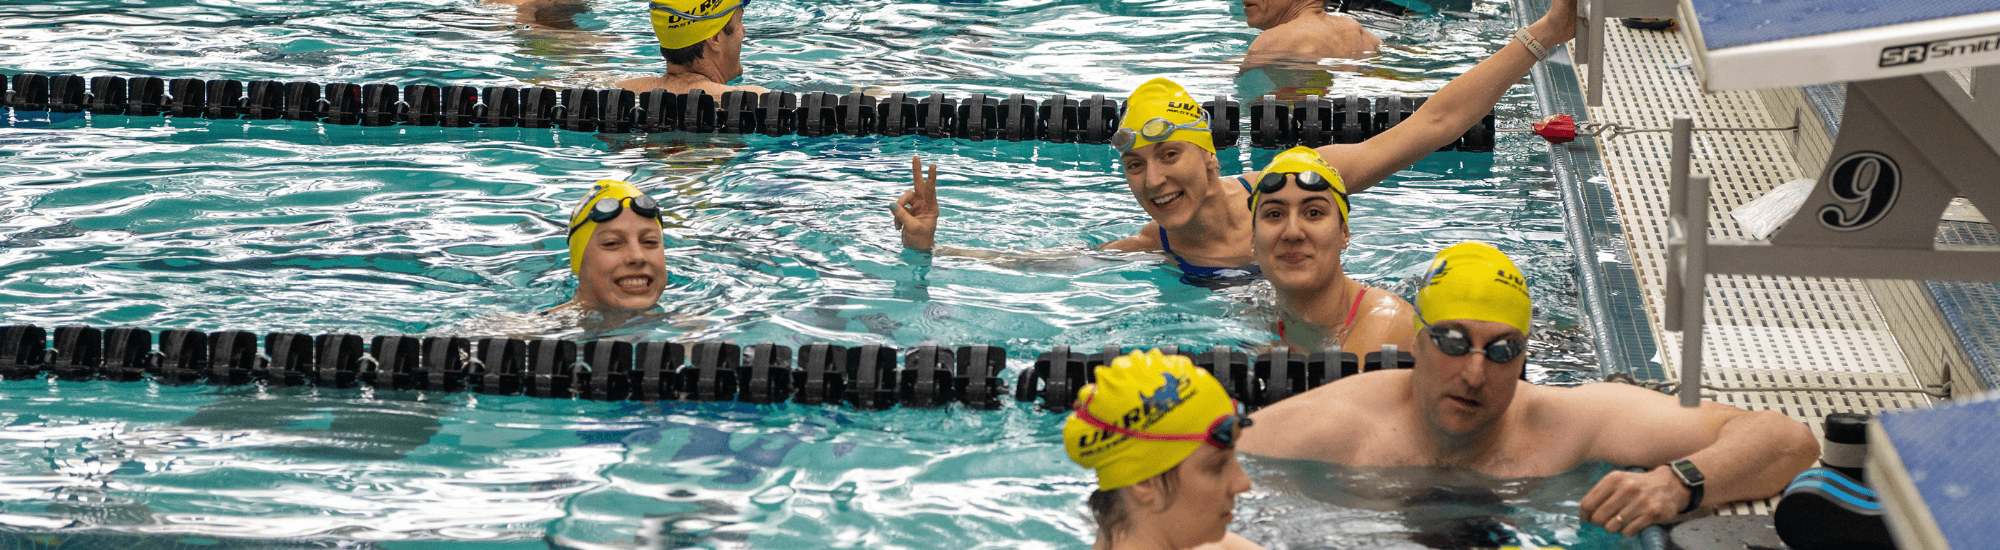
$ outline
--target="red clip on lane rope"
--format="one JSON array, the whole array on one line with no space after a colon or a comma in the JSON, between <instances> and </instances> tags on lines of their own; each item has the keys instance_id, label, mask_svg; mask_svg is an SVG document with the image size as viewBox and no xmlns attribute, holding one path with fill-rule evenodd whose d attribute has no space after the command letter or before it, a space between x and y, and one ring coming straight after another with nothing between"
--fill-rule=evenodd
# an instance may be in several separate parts
<instances>
[{"instance_id":1,"label":"red clip on lane rope","mask_svg":"<svg viewBox=\"0 0 2000 550\"><path fill-rule=\"evenodd\" d=\"M1563 144L1573 141L1577 136L1577 128L1573 118L1566 114L1557 114L1545 118L1533 124L1533 132L1544 139L1553 144Z\"/></svg>"}]
</instances>

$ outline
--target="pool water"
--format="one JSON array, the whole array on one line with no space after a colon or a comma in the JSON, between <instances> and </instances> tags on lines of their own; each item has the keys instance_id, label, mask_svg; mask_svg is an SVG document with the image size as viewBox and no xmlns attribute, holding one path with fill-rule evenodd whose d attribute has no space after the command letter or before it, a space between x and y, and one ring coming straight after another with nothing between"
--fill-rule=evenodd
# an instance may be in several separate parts
<instances>
[{"instance_id":1,"label":"pool water","mask_svg":"<svg viewBox=\"0 0 2000 550\"><path fill-rule=\"evenodd\" d=\"M1268 286L1189 286L1156 256L1097 253L1088 247L1133 234L1145 221L1104 146L894 138L591 134L519 129L365 128L279 121L227 121L13 112L0 128L0 321L10 324L375 334L511 334L587 338L1005 346L1016 370L1052 346L1256 346L1271 340ZM1058 417L1015 404L996 411L898 409L881 413L789 405L611 403L407 392L20 380L0 385L0 542L114 547L261 540L252 546L859 548L1083 548L1092 529L1080 505L1092 480L1062 456ZM1077 0L904 3L807 0L749 5L746 82L786 91L1112 95L1164 74L1203 96L1430 93L1504 43L1510 30L1504 1L1448 2L1379 32L1391 50L1344 73L1240 65L1251 31L1234 2ZM0 72L359 82L602 87L661 68L639 1L574 2L562 29L517 28L513 8L460 1L74 1L0 6ZM1352 276L1405 295L1432 252L1462 239L1493 241L1525 270L1538 302L1530 379L1569 385L1599 378L1574 300L1574 262L1563 241L1558 196L1539 140L1503 133L1495 154L1439 153L1354 199L1354 240L1343 258ZM601 329L522 324L520 315L566 302L573 290L560 219L594 179L628 179L653 192L669 209L667 315ZM1002 260L905 253L884 209L909 185L909 157L940 162L941 245L1018 252ZM1516 86L1497 109L1503 128L1533 120L1528 88ZM1261 166L1273 151L1224 150L1225 174ZM1576 545L1576 533L1533 522L1538 540Z\"/></svg>"}]
</instances>

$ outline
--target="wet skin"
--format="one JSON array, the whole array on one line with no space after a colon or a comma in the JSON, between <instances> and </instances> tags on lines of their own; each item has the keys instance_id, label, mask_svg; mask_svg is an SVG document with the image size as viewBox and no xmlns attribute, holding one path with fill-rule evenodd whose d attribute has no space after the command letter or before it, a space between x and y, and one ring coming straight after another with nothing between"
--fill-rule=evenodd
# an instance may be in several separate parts
<instances>
[{"instance_id":1,"label":"wet skin","mask_svg":"<svg viewBox=\"0 0 2000 550\"><path fill-rule=\"evenodd\" d=\"M1251 488L1250 480L1237 458L1237 452L1203 444L1174 469L1126 488L1123 495L1131 515L1126 529L1109 548L1257 548L1254 544L1228 534L1227 527L1234 517L1235 497ZM1177 486L1170 502L1162 490L1164 476L1176 476Z\"/></svg>"}]
</instances>

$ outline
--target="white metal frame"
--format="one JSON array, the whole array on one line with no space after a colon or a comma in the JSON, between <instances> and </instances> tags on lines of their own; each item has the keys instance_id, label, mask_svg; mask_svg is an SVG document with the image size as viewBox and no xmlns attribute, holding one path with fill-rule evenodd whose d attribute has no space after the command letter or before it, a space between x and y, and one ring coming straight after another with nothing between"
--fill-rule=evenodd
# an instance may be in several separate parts
<instances>
[{"instance_id":1,"label":"white metal frame","mask_svg":"<svg viewBox=\"0 0 2000 550\"><path fill-rule=\"evenodd\" d=\"M1667 330L1681 332L1682 405L1698 404L1706 274L1712 273L1935 280L2000 281L2000 249L1935 245L1937 222L1954 197L1966 196L1975 204L2000 205L2000 189L1987 179L2000 172L2000 69L1981 69L1974 74L1974 91L1989 86L1995 98L1982 102L1944 73L1850 83L1842 128L1825 170L1805 204L1770 241L1707 238L1708 177L1689 173L1692 120L1676 118L1673 130L1670 233L1664 323Z\"/></svg>"}]
</instances>

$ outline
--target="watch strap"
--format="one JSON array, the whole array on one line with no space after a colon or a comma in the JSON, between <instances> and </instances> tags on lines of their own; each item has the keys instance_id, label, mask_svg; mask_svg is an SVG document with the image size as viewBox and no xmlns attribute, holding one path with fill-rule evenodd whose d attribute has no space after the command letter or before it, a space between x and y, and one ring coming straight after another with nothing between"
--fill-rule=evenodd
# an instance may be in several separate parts
<instances>
[{"instance_id":1,"label":"watch strap","mask_svg":"<svg viewBox=\"0 0 2000 550\"><path fill-rule=\"evenodd\" d=\"M1517 30L1513 36L1523 44L1538 61L1543 61L1547 59L1550 54L1549 50L1537 41L1533 35L1524 27Z\"/></svg>"},{"instance_id":2,"label":"watch strap","mask_svg":"<svg viewBox=\"0 0 2000 550\"><path fill-rule=\"evenodd\" d=\"M1677 513L1683 515L1697 510L1701 506L1704 496L1705 477L1693 463L1685 458L1668 463L1667 467L1684 486L1690 490L1689 503ZM1689 471L1692 471L1694 479L1690 479Z\"/></svg>"},{"instance_id":3,"label":"watch strap","mask_svg":"<svg viewBox=\"0 0 2000 550\"><path fill-rule=\"evenodd\" d=\"M1701 507L1704 496L1704 485L1687 485L1690 492L1689 502L1685 507L1677 513L1680 515L1684 515L1694 511Z\"/></svg>"}]
</instances>

